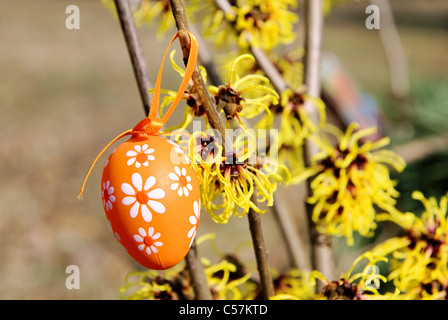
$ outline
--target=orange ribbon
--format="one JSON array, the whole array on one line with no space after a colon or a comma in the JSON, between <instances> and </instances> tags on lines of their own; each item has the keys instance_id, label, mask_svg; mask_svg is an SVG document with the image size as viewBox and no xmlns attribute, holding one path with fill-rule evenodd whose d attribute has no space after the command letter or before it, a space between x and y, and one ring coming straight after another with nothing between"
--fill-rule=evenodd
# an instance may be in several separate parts
<instances>
[{"instance_id":1,"label":"orange ribbon","mask_svg":"<svg viewBox=\"0 0 448 320\"><path fill-rule=\"evenodd\" d=\"M160 130L169 118L179 102L183 97L196 65L198 53L198 46L196 38L189 31L183 30L179 30L171 40L164 54L155 84L149 115L138 123L135 127L122 133L112 140L97 156L91 166L84 180L77 199L81 199L86 182L93 168L101 156L113 143L127 135L158 135ZM161 119L157 117L159 108L161 83L162 73L165 60L171 45L181 32L188 34L190 41L188 59L184 76L180 85L176 96L172 103L165 114Z\"/></svg>"},{"instance_id":2,"label":"orange ribbon","mask_svg":"<svg viewBox=\"0 0 448 320\"><path fill-rule=\"evenodd\" d=\"M132 133L141 133L155 135L162 128L182 98L195 68L198 54L198 46L196 38L189 32L185 30L180 30L171 40L165 52L156 81L149 113L148 117L144 119L135 126ZM179 37L180 32L184 32L187 33L190 39L190 44L188 60L186 67L185 74L178 90L177 95L166 113L162 119L157 118L158 108L159 110L161 80L164 62L169 48L175 39Z\"/></svg>"}]
</instances>

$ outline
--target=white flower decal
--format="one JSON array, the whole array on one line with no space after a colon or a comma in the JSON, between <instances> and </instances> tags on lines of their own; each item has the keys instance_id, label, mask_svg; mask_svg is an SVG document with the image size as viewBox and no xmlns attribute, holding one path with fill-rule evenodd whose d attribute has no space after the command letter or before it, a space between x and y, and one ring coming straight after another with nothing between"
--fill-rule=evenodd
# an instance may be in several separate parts
<instances>
[{"instance_id":1,"label":"white flower decal","mask_svg":"<svg viewBox=\"0 0 448 320\"><path fill-rule=\"evenodd\" d=\"M194 201L193 206L194 215L192 215L189 217L189 221L193 226L189 231L187 236L192 239L191 240L189 246L191 247L192 244L196 234L198 226L200 215L200 200L198 201Z\"/></svg>"},{"instance_id":2,"label":"white flower decal","mask_svg":"<svg viewBox=\"0 0 448 320\"><path fill-rule=\"evenodd\" d=\"M181 196L185 195L187 198L189 195L189 191L192 191L191 177L186 175L186 169L182 167L182 171L178 166L175 166L174 169L175 173L171 172L170 174L169 172L169 178L174 181L175 181L171 186L171 190L178 190L178 195Z\"/></svg>"},{"instance_id":3,"label":"white flower decal","mask_svg":"<svg viewBox=\"0 0 448 320\"><path fill-rule=\"evenodd\" d=\"M149 255L151 255L152 251L154 253L158 253L158 251L157 247L159 247L163 245L163 243L159 241L154 241L158 239L159 239L161 235L159 232L154 234L154 228L152 227L149 228L147 234L144 229L140 227L138 230L139 234L140 235L134 235L134 240L138 243L138 250L143 251L145 248L145 252Z\"/></svg>"},{"instance_id":4,"label":"white flower decal","mask_svg":"<svg viewBox=\"0 0 448 320\"><path fill-rule=\"evenodd\" d=\"M114 195L113 196L114 188L110 185L110 181L108 180L107 182L103 182L102 185L102 189L101 194L102 196L103 206L106 210L107 211L112 210L113 206L113 202L114 203L116 199Z\"/></svg>"},{"instance_id":5,"label":"white flower decal","mask_svg":"<svg viewBox=\"0 0 448 320\"><path fill-rule=\"evenodd\" d=\"M131 158L127 161L127 165L131 166L135 163L135 168L140 168L141 166L142 165L146 167L149 165L149 160L155 160L155 157L150 154L154 152L154 148L148 148L147 144L142 145L144 146L136 145L134 146L134 150L131 150L126 153L126 157L127 156Z\"/></svg>"},{"instance_id":6,"label":"white flower decal","mask_svg":"<svg viewBox=\"0 0 448 320\"><path fill-rule=\"evenodd\" d=\"M140 210L144 220L149 223L152 219L152 213L149 208L158 213L165 213L165 206L161 203L155 200L163 199L165 196L164 190L159 188L150 190L156 183L156 179L152 176L147 179L144 185L140 174L135 172L132 176L132 182L133 186L127 183L123 183L121 186L121 190L128 196L122 199L122 203L125 205L132 205L130 212L131 218L135 218Z\"/></svg>"}]
</instances>

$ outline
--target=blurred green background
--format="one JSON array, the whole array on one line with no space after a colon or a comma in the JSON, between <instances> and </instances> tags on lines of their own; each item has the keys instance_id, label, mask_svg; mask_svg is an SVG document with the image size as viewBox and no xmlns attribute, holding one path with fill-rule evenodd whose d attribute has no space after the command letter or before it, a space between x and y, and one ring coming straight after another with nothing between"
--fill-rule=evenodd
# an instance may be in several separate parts
<instances>
[{"instance_id":1,"label":"blurred green background","mask_svg":"<svg viewBox=\"0 0 448 320\"><path fill-rule=\"evenodd\" d=\"M132 127L144 116L130 62L118 21L96 0L0 0L0 191L0 299L119 299L118 288L123 285L125 275L137 268L110 232L100 201L101 160L87 184L82 202L76 198L85 174L97 153L116 135ZM350 2L335 7L326 20L322 49L336 53L360 87L374 96L388 117L388 131L395 146L415 140L446 132L448 128L448 3L444 0L391 0L392 6L409 67L410 95L406 101L397 101L390 96L388 66L377 30L367 30L364 25L368 1ZM409 200L409 193L416 188L430 194L439 195L448 189L448 155L440 151L409 165L405 172L397 176L403 196L399 203L402 208L413 208L414 203ZM198 235L212 232L217 234L216 244L221 252L230 252L238 248L251 270L255 271L255 258L247 244L250 238L246 219L233 218L227 225L217 225L204 213ZM151 75L155 77L169 35L161 43L155 40L155 23L138 30ZM287 260L277 226L269 213L263 216L263 225L272 265L280 271L284 270ZM81 13L81 27L78 31L65 29L66 7L72 4L78 5ZM80 290L67 290L65 268L73 264L80 268ZM178 78L167 67L164 79L164 88L177 88ZM209 257L214 254L205 244L199 253ZM342 272L346 263L339 262ZM295 206L294 200L288 200L290 206Z\"/></svg>"}]
</instances>

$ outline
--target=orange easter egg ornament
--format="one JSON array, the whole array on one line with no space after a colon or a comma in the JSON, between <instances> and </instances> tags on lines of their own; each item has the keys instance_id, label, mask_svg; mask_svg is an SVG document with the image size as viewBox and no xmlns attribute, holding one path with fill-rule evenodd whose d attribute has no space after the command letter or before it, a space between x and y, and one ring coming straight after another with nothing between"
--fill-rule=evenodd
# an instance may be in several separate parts
<instances>
[{"instance_id":1,"label":"orange easter egg ornament","mask_svg":"<svg viewBox=\"0 0 448 320\"><path fill-rule=\"evenodd\" d=\"M168 49L165 53L156 83L149 116L141 121L131 130L126 131L113 140L100 154L117 140L127 135L131 135L130 139L120 144L109 157L104 168L101 183L101 197L105 213L116 239L125 247L130 256L142 265L150 269L163 270L170 268L179 263L186 255L194 240L200 219L200 193L198 180L189 158L176 143L158 135L160 130L180 100L191 76L196 62L197 52L197 44L193 36L187 32L190 37L190 53L185 75L176 97L165 116L161 119L157 118L162 68ZM170 44L179 36L177 32Z\"/></svg>"},{"instance_id":2,"label":"orange easter egg ornament","mask_svg":"<svg viewBox=\"0 0 448 320\"><path fill-rule=\"evenodd\" d=\"M167 269L179 263L185 256L188 251L197 230L200 214L200 195L198 181L194 170L189 164L189 159L184 153L174 142L159 136L142 136L136 135L120 145L116 149L109 157L102 176L101 191L104 209L113 231L117 239L134 259L144 266L151 269Z\"/></svg>"}]
</instances>

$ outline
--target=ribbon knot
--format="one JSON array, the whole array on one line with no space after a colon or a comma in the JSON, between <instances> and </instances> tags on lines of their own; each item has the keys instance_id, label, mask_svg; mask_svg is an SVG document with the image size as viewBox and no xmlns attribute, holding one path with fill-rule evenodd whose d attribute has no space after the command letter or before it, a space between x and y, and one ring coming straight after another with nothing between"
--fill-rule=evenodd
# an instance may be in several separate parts
<instances>
[{"instance_id":1,"label":"ribbon knot","mask_svg":"<svg viewBox=\"0 0 448 320\"><path fill-rule=\"evenodd\" d=\"M152 119L148 117L140 121L131 131L132 135L157 135L160 129L163 127L164 123L162 119L156 118Z\"/></svg>"}]
</instances>

